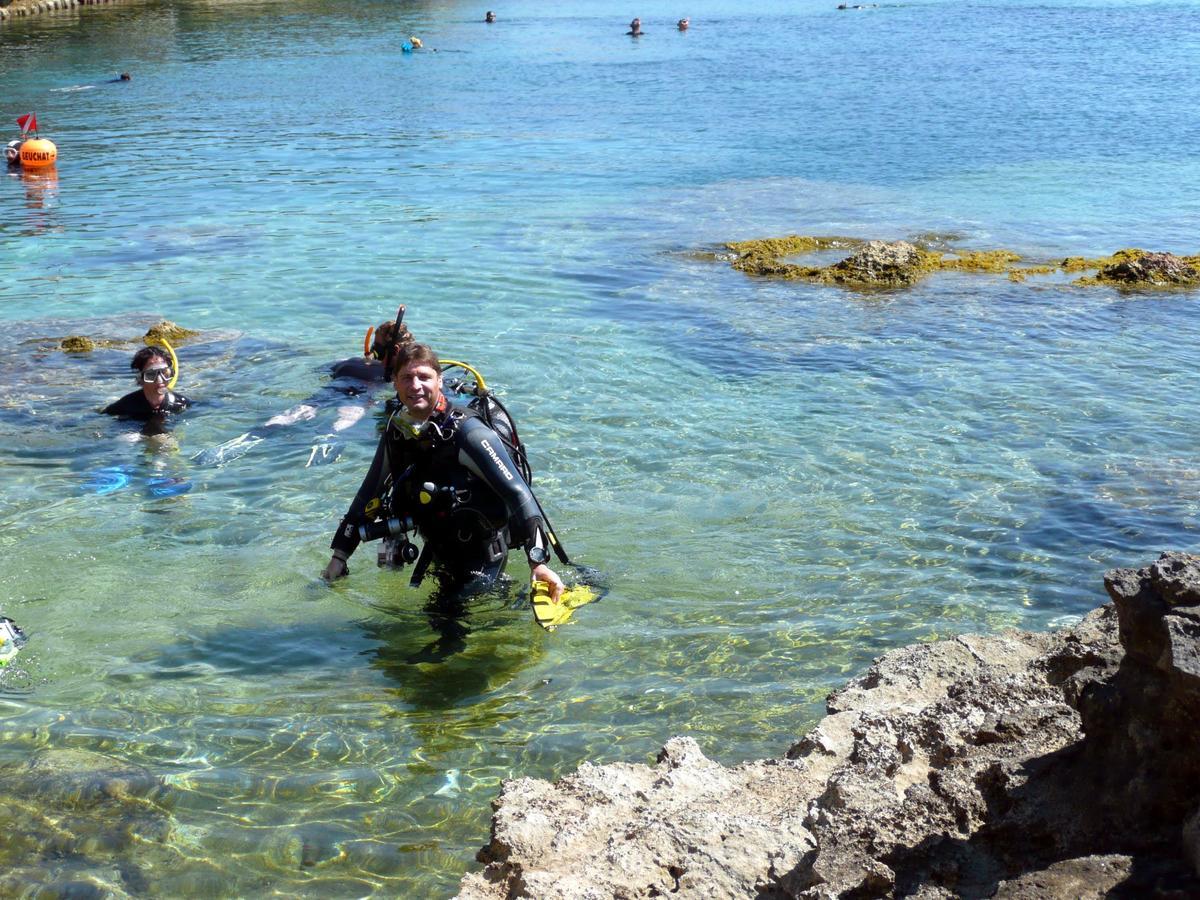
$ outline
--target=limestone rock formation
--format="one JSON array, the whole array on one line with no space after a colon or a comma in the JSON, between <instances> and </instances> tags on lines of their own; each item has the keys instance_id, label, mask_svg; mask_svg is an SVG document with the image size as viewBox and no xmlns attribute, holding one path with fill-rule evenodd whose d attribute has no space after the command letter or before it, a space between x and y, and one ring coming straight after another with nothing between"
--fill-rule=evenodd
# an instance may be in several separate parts
<instances>
[{"instance_id":1,"label":"limestone rock formation","mask_svg":"<svg viewBox=\"0 0 1200 900\"><path fill-rule=\"evenodd\" d=\"M478 855L487 868L462 880L461 898L795 897L799 898L1200 896L1200 756L1195 726L1200 712L1200 557L1171 552L1143 570L1114 570L1105 579L1113 603L1094 611L1073 629L1052 634L1010 633L992 637L970 636L893 651L828 699L828 715L781 758L728 767L706 759L690 738L672 738L654 765L586 765L554 784L527 778L509 781L495 805L492 840Z\"/></svg>"}]
</instances>

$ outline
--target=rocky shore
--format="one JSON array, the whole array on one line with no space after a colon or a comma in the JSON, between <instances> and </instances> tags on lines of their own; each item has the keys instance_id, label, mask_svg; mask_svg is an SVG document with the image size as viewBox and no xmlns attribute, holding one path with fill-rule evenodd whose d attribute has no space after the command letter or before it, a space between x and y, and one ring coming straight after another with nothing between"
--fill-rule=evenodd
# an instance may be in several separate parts
<instances>
[{"instance_id":1,"label":"rocky shore","mask_svg":"<svg viewBox=\"0 0 1200 900\"><path fill-rule=\"evenodd\" d=\"M1200 557L1169 552L1144 569L1115 569L1104 578L1110 600L1072 629L1050 634L1017 632L967 637L892 651L828 700L827 716L780 757L727 767L707 759L692 739L675 737L665 745L655 764L588 765L554 783L525 778L507 781L495 803L491 841L477 856L486 868L461 880L462 900L509 898L791 897L802 898L918 898L1198 897L1200 888Z\"/></svg>"},{"instance_id":2,"label":"rocky shore","mask_svg":"<svg viewBox=\"0 0 1200 900\"><path fill-rule=\"evenodd\" d=\"M110 3L121 2L121 0L11 0L7 2L0 0L0 21L3 21L62 10L67 10L82 6L105 5Z\"/></svg>"}]
</instances>

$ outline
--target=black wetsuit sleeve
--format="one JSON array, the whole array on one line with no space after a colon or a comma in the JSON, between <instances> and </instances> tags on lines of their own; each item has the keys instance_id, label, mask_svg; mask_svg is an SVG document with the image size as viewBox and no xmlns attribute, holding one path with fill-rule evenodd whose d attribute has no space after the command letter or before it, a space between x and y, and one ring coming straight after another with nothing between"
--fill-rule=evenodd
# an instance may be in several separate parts
<instances>
[{"instance_id":1,"label":"black wetsuit sleeve","mask_svg":"<svg viewBox=\"0 0 1200 900\"><path fill-rule=\"evenodd\" d=\"M360 542L358 526L366 521L365 510L368 503L373 499L379 496L384 486L389 469L387 445L387 435L386 431L381 436L373 461L336 533L331 543L331 548L339 558L346 560L352 555Z\"/></svg>"},{"instance_id":2,"label":"black wetsuit sleeve","mask_svg":"<svg viewBox=\"0 0 1200 900\"><path fill-rule=\"evenodd\" d=\"M103 410L104 414L136 419L147 419L154 415L156 411L150 406L141 390L136 390L113 402Z\"/></svg>"},{"instance_id":3,"label":"black wetsuit sleeve","mask_svg":"<svg viewBox=\"0 0 1200 900\"><path fill-rule=\"evenodd\" d=\"M478 418L466 418L461 425L456 434L460 462L481 479L503 500L510 518L522 526L525 537L525 549L527 556L535 546L547 551L549 547L545 524L539 507L531 489L522 477L499 436Z\"/></svg>"}]
</instances>

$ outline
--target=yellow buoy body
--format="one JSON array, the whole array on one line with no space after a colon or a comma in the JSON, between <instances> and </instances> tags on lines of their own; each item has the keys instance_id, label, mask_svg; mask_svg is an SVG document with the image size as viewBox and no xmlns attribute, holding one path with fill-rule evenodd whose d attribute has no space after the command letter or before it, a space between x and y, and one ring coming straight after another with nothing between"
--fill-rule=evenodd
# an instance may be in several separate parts
<instances>
[{"instance_id":1,"label":"yellow buoy body","mask_svg":"<svg viewBox=\"0 0 1200 900\"><path fill-rule=\"evenodd\" d=\"M25 168L46 168L54 165L57 157L57 149L54 143L47 139L37 139L24 140L20 148L20 163Z\"/></svg>"}]
</instances>

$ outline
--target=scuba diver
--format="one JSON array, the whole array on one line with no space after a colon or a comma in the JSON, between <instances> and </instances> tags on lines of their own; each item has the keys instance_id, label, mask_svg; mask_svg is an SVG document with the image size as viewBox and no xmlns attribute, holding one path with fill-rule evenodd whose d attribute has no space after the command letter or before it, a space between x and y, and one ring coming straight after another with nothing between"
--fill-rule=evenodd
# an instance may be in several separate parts
<instances>
[{"instance_id":1,"label":"scuba diver","mask_svg":"<svg viewBox=\"0 0 1200 900\"><path fill-rule=\"evenodd\" d=\"M413 337L403 320L405 308L402 304L395 319L368 329L364 341L364 354L335 362L330 368L331 382L301 403L270 418L262 424L226 442L199 452L191 458L200 465L223 465L242 456L277 429L315 418L321 405L327 405L331 394L353 398L370 392L390 379L390 360L397 348L413 341ZM311 449L305 468L331 462L340 456L340 446L334 439L334 435L354 425L365 415L370 402L340 406L330 434L323 435Z\"/></svg>"},{"instance_id":2,"label":"scuba diver","mask_svg":"<svg viewBox=\"0 0 1200 900\"><path fill-rule=\"evenodd\" d=\"M137 372L136 380L140 387L104 408L103 413L140 421L162 420L171 414L178 414L192 404L186 397L174 393L172 389L177 381L178 364L172 349L155 346L147 346L138 350L131 360L130 368Z\"/></svg>"},{"instance_id":3,"label":"scuba diver","mask_svg":"<svg viewBox=\"0 0 1200 900\"><path fill-rule=\"evenodd\" d=\"M25 141L18 139L8 142L5 148L5 159L6 163L9 168L16 168L20 167L20 148Z\"/></svg>"},{"instance_id":4,"label":"scuba diver","mask_svg":"<svg viewBox=\"0 0 1200 900\"><path fill-rule=\"evenodd\" d=\"M399 347L393 361L393 382L400 405L390 416L369 470L332 540L332 556L322 575L329 582L349 574L347 562L362 540L388 539L379 564L415 562L411 585L418 586L432 563L445 592L459 597L475 594L494 586L504 569L511 544L522 544L535 583L541 583L555 604L564 595L564 583L548 565L552 548L562 562L569 562L530 487L528 465L510 418L478 377L475 398L464 406L449 400L443 390L442 364L429 346L411 343ZM419 554L408 533L419 533L424 545Z\"/></svg>"}]
</instances>

